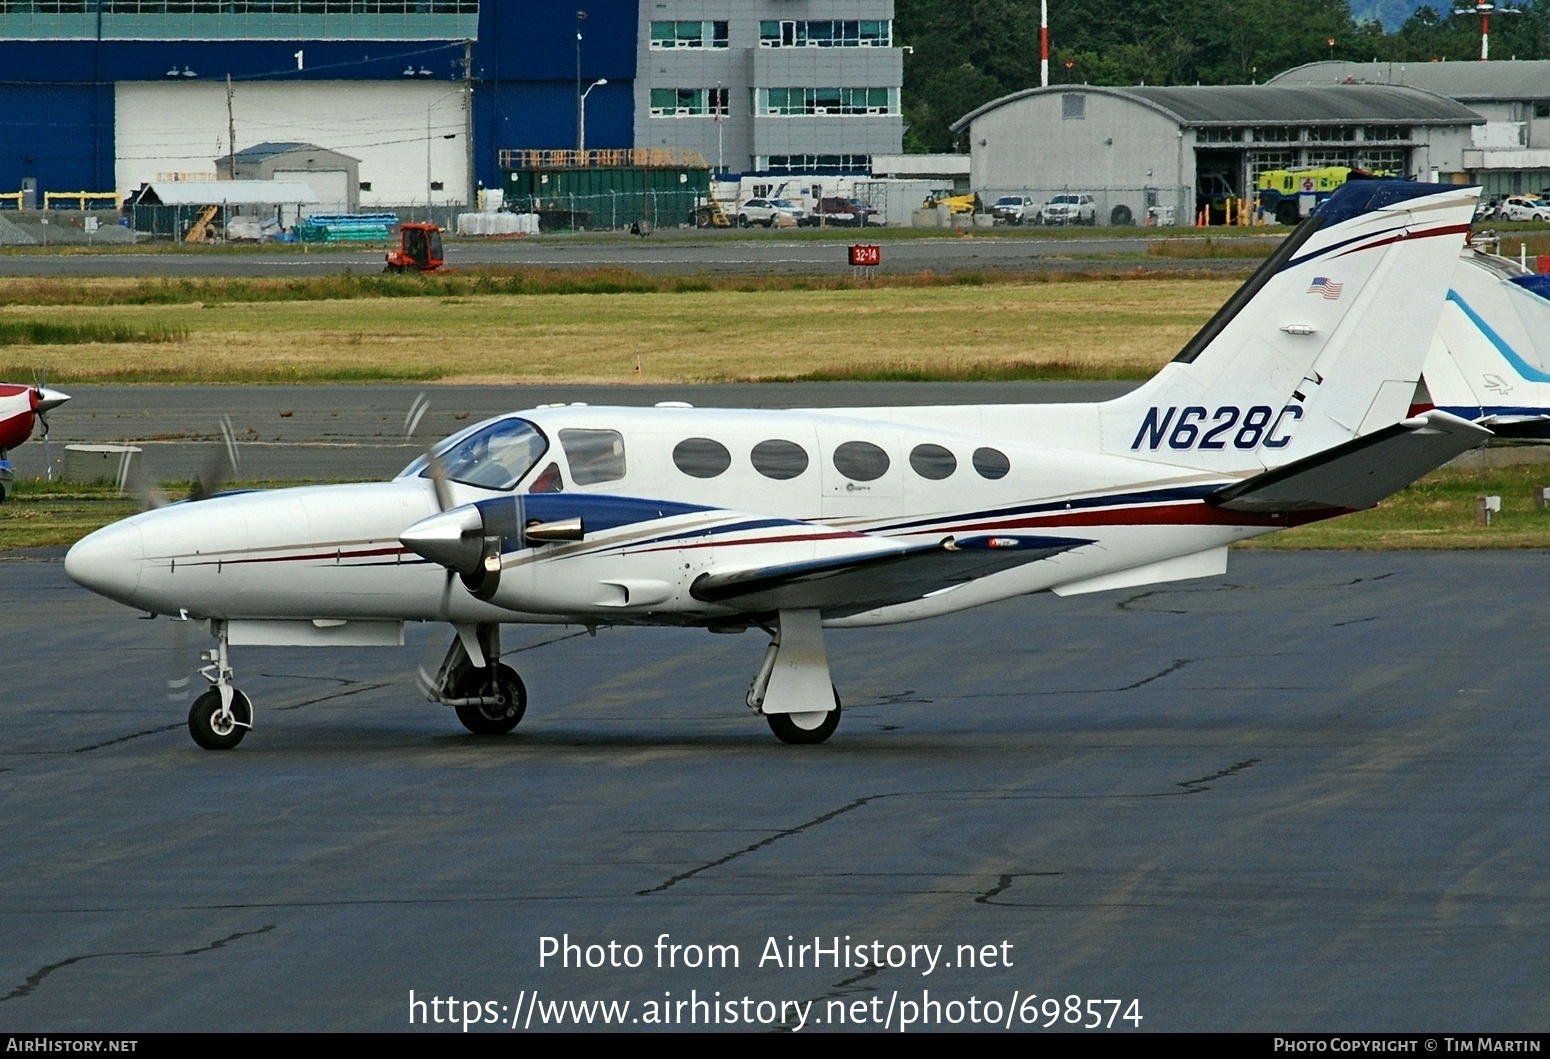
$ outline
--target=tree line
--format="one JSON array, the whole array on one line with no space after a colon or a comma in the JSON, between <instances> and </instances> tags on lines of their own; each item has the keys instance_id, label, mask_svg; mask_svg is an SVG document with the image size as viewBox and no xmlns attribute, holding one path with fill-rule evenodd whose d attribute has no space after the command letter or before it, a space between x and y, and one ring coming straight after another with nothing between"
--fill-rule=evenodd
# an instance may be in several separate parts
<instances>
[{"instance_id":1,"label":"tree line","mask_svg":"<svg viewBox=\"0 0 1550 1059\"><path fill-rule=\"evenodd\" d=\"M1417 62L1475 60L1480 52L1480 17L1458 13L1445 0L1439 9L1424 5L1407 14L1405 0L1358 0L1363 17L1354 16L1350 0L1050 0L1051 84L1139 85L1251 84L1305 63L1323 60ZM906 151L950 151L954 145L949 125L984 102L1040 83L1039 0L896 0L894 44L905 47L903 100ZM1490 22L1492 59L1550 59L1550 0L1523 0L1516 15L1494 13ZM1382 18L1403 21L1390 29Z\"/></svg>"}]
</instances>

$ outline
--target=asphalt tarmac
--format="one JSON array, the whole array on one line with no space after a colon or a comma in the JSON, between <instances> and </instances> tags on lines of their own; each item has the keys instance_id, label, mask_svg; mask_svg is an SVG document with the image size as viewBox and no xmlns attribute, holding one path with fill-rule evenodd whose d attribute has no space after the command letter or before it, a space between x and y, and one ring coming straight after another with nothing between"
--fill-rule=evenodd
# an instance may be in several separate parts
<instances>
[{"instance_id":1,"label":"asphalt tarmac","mask_svg":"<svg viewBox=\"0 0 1550 1059\"><path fill-rule=\"evenodd\" d=\"M826 383L602 386L324 386L273 387L71 386L60 380L52 384L71 395L72 401L50 414L50 453L58 472L70 471L73 477L118 477L117 456L79 454L72 459L69 445L134 445L154 479L192 478L217 455L220 417L229 415L238 444L240 477L258 479L380 479L390 477L423 452L429 443L490 417L552 401L643 406L662 401L687 401L700 407L857 407L882 403L908 405L1102 400L1129 391L1132 383L1061 383L1037 382L912 384ZM10 454L19 478L42 476L46 463L44 446L35 439ZM406 417L422 392L430 403L412 437L405 435Z\"/></svg>"},{"instance_id":2,"label":"asphalt tarmac","mask_svg":"<svg viewBox=\"0 0 1550 1059\"><path fill-rule=\"evenodd\" d=\"M561 234L522 239L452 240L446 246L447 267L457 269L497 266L579 269L617 268L655 274L841 274L850 272L848 248L853 243L871 241L863 230L847 230L822 238L786 239L754 233L666 230L646 238L613 235ZM1144 265L1148 270L1213 269L1244 275L1259 263L1254 258L1147 258L1149 236L1134 228L1065 239L1010 238L968 233L937 238L887 240L878 272L1021 272L1120 269ZM0 276L41 276L294 277L383 271L385 254L381 247L300 252L292 248L251 247L236 251L41 253L0 255ZM1241 235L1224 231L1211 235L1214 243L1251 239L1267 256L1281 236Z\"/></svg>"},{"instance_id":3,"label":"asphalt tarmac","mask_svg":"<svg viewBox=\"0 0 1550 1059\"><path fill-rule=\"evenodd\" d=\"M0 1021L9 1031L332 1030L571 1028L589 1016L550 1002L607 1000L625 1028L746 1028L986 1028L1098 1019L1118 1030L1533 1032L1550 1023L1550 843L1545 842L1549 734L1537 624L1550 555L1518 553L1237 553L1225 578L1065 599L1031 597L913 626L831 632L828 644L846 716L822 747L785 747L740 703L765 639L670 630L507 632L507 650L531 691L527 719L510 737L474 738L445 709L421 702L410 673L444 648L444 630L415 628L404 650L238 649L233 664L257 707L257 727L235 752L198 751L161 688L171 629L76 589L48 556L0 562L0 806Z\"/></svg>"}]
</instances>

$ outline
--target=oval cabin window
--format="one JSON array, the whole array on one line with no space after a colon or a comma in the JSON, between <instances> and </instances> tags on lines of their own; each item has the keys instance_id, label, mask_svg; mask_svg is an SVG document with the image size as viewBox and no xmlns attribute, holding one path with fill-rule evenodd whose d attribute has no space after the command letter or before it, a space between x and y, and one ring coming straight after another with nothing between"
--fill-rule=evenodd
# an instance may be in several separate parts
<instances>
[{"instance_id":1,"label":"oval cabin window","mask_svg":"<svg viewBox=\"0 0 1550 1059\"><path fill-rule=\"evenodd\" d=\"M975 450L972 461L975 471L984 478L993 480L1002 478L1008 474L1010 469L1010 463L1008 458L1002 451L989 447L982 447Z\"/></svg>"},{"instance_id":2,"label":"oval cabin window","mask_svg":"<svg viewBox=\"0 0 1550 1059\"><path fill-rule=\"evenodd\" d=\"M676 445L672 454L673 461L679 470L688 476L704 479L714 478L725 472L731 466L731 455L727 448L715 440L701 437L685 439Z\"/></svg>"},{"instance_id":3,"label":"oval cabin window","mask_svg":"<svg viewBox=\"0 0 1550 1059\"><path fill-rule=\"evenodd\" d=\"M840 444L833 453L833 466L845 477L855 481L865 482L877 480L887 473L890 463L887 453L877 445L862 441L853 441Z\"/></svg>"},{"instance_id":4,"label":"oval cabin window","mask_svg":"<svg viewBox=\"0 0 1550 1059\"><path fill-rule=\"evenodd\" d=\"M911 451L909 459L911 467L919 477L932 480L942 480L951 476L956 470L956 459L951 451L941 446L930 443L918 445Z\"/></svg>"},{"instance_id":5,"label":"oval cabin window","mask_svg":"<svg viewBox=\"0 0 1550 1059\"><path fill-rule=\"evenodd\" d=\"M789 480L798 477L805 472L809 464L809 458L805 449L796 443L778 439L759 442L752 450L750 458L753 466L762 475L773 480Z\"/></svg>"}]
</instances>

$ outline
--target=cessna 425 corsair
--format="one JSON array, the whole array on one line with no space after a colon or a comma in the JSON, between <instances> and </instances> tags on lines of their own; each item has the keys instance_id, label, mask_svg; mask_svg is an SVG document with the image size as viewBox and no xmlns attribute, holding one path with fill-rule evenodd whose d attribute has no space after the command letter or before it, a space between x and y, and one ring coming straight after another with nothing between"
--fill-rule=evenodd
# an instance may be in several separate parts
<instances>
[{"instance_id":1,"label":"cessna 425 corsair","mask_svg":"<svg viewBox=\"0 0 1550 1059\"><path fill-rule=\"evenodd\" d=\"M32 434L35 420L40 430L40 436L46 441L48 434L47 412L69 400L69 395L41 386L29 386L0 383L0 501L4 500L11 488L15 477L8 457L9 450L23 444Z\"/></svg>"},{"instance_id":2,"label":"cessna 425 corsair","mask_svg":"<svg viewBox=\"0 0 1550 1059\"><path fill-rule=\"evenodd\" d=\"M913 621L1032 592L1077 594L1221 573L1232 541L1366 507L1490 436L1488 430L1437 409L1406 418L1474 205L1476 189L1393 182L1351 182L1295 231L1158 376L1128 396L1102 404L771 411L556 406L502 416L453 435L390 482L227 494L151 510L89 535L68 552L66 572L81 585L144 612L207 618L216 641L203 673L213 686L193 704L188 725L199 746L229 749L252 727L252 704L234 685L228 646L402 644L404 621L448 621L457 633L427 692L476 733L507 733L522 720L528 697L518 674L499 661L502 623L667 624L728 631L759 627L772 638L746 699L785 742L820 743L837 728L841 706L831 683L822 629Z\"/></svg>"}]
</instances>

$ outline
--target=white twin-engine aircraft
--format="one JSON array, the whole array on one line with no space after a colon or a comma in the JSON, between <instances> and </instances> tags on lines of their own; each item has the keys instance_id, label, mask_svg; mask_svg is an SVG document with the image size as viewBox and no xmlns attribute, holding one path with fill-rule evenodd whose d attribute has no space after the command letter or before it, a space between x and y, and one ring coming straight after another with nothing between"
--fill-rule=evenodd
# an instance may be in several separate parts
<instances>
[{"instance_id":1,"label":"white twin-engine aircraft","mask_svg":"<svg viewBox=\"0 0 1550 1059\"><path fill-rule=\"evenodd\" d=\"M233 686L229 645L401 645L404 621L449 621L457 633L427 692L476 733L507 733L522 720L528 698L518 674L499 661L501 624L676 625L727 631L759 626L772 638L746 699L784 742L820 743L834 732L842 712L830 677L822 629L913 621L1040 590L1069 595L1222 573L1231 542L1369 506L1489 436L1489 431L1438 409L1406 418L1476 200L1476 189L1386 181L1350 183L1295 231L1158 376L1126 397L1100 404L765 411L555 406L498 417L449 438L390 482L228 494L151 510L91 534L68 552L66 572L81 585L141 611L207 619L218 644L205 655L211 688L193 704L188 725L197 744L214 750L236 746L254 720L250 700Z\"/></svg>"}]
</instances>

